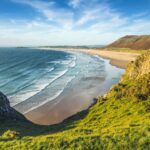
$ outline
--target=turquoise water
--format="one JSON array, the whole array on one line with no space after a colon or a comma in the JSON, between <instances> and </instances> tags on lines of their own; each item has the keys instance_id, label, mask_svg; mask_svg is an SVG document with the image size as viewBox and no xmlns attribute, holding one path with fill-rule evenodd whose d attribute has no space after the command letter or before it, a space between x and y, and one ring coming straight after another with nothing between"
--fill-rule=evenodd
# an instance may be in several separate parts
<instances>
[{"instance_id":1,"label":"turquoise water","mask_svg":"<svg viewBox=\"0 0 150 150\"><path fill-rule=\"evenodd\" d=\"M63 94L67 90L71 89L75 90L84 87L86 90L86 85L85 81L90 83L87 85L92 84L92 80L98 79L99 84L103 84L103 82L107 80L111 80L112 84L117 82L124 70L116 68L111 67L107 61L96 56L93 56L86 54L74 52L52 51L35 49L23 48L0 48L0 90L7 95L10 100L11 106L15 108L20 112L25 113L38 107L46 103L55 99ZM97 96L96 94L92 97Z\"/></svg>"}]
</instances>

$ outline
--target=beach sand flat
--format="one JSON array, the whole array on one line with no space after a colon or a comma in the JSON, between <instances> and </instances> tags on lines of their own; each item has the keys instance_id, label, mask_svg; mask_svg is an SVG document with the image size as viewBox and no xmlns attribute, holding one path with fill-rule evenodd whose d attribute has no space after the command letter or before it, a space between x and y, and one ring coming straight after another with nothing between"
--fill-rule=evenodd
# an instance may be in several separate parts
<instances>
[{"instance_id":1,"label":"beach sand flat","mask_svg":"<svg viewBox=\"0 0 150 150\"><path fill-rule=\"evenodd\" d=\"M68 117L82 110L86 109L93 103L93 99L92 94L90 96L90 92L92 92L92 89L87 89L86 92L79 91L75 91L78 93L73 93L73 92L66 96L61 97L61 100L60 98L53 101L51 101L46 104L27 113L25 115L27 118L28 119L33 122L39 124L47 125L59 123ZM120 68L126 68L127 64L131 61L134 61L135 59L139 54L129 53L124 52L104 51L98 50L80 49L65 49L65 50L70 51L75 51L82 52L95 55L98 55L104 58L110 59L110 64L111 64ZM102 93L106 93L108 89L109 88L104 88ZM62 50L64 51L64 49L56 48L54 49L54 48L51 50ZM94 83L97 84L97 81ZM45 48L48 50L50 49Z\"/></svg>"}]
</instances>

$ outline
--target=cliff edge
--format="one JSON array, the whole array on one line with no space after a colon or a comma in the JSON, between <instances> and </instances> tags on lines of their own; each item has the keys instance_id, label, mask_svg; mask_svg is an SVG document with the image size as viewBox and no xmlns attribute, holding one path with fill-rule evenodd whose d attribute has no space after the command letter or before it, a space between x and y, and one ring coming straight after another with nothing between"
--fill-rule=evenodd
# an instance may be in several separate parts
<instances>
[{"instance_id":1,"label":"cliff edge","mask_svg":"<svg viewBox=\"0 0 150 150\"><path fill-rule=\"evenodd\" d=\"M7 97L1 92L0 93L0 120L25 120L25 117L19 113L10 106L10 103Z\"/></svg>"}]
</instances>

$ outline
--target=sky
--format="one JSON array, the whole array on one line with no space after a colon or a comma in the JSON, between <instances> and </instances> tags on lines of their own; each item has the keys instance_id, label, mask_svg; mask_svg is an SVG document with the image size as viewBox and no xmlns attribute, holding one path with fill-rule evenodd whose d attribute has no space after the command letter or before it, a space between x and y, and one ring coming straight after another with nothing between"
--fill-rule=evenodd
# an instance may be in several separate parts
<instances>
[{"instance_id":1,"label":"sky","mask_svg":"<svg viewBox=\"0 0 150 150\"><path fill-rule=\"evenodd\" d=\"M128 35L144 35L150 34L150 0L0 0L0 46L23 46L64 45L105 45L110 43L123 36Z\"/></svg>"}]
</instances>

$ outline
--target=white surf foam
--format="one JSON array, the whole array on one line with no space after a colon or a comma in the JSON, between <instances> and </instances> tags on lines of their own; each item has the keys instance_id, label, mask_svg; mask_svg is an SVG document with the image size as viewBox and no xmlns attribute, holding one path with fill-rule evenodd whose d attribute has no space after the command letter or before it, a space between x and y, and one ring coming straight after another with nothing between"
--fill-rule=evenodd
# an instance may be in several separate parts
<instances>
[{"instance_id":1,"label":"white surf foam","mask_svg":"<svg viewBox=\"0 0 150 150\"><path fill-rule=\"evenodd\" d=\"M71 63L72 60L65 60L60 63L66 65L67 65Z\"/></svg>"},{"instance_id":2,"label":"white surf foam","mask_svg":"<svg viewBox=\"0 0 150 150\"><path fill-rule=\"evenodd\" d=\"M46 71L48 72L52 72L55 68L47 68Z\"/></svg>"},{"instance_id":3,"label":"white surf foam","mask_svg":"<svg viewBox=\"0 0 150 150\"><path fill-rule=\"evenodd\" d=\"M64 90L61 90L57 92L54 96L50 98L45 100L38 105L33 107L30 109L24 112L24 114L29 112L43 105L52 100L57 98L63 91Z\"/></svg>"},{"instance_id":4,"label":"white surf foam","mask_svg":"<svg viewBox=\"0 0 150 150\"><path fill-rule=\"evenodd\" d=\"M57 60L59 61L52 61L46 63L48 64L60 64L61 62L61 60Z\"/></svg>"},{"instance_id":5,"label":"white surf foam","mask_svg":"<svg viewBox=\"0 0 150 150\"><path fill-rule=\"evenodd\" d=\"M71 77L70 77L67 82L66 82L64 87L62 87L64 88L58 91L57 92L57 93L50 98L48 98L41 102L37 105L32 107L28 110L24 112L24 114L29 112L37 108L42 106L47 103L55 99L62 94L64 90L68 84L69 83L76 77L75 76Z\"/></svg>"},{"instance_id":6,"label":"white surf foam","mask_svg":"<svg viewBox=\"0 0 150 150\"><path fill-rule=\"evenodd\" d=\"M11 106L14 106L34 96L43 90L48 86L54 82L56 80L63 76L68 70L67 68L66 70L60 71L59 74L58 72L56 76L52 78L52 77L49 79L45 79L37 81L36 80L36 84L28 89L24 90L19 93L18 92L15 96L11 96L9 97L11 100ZM20 101L15 101L18 100Z\"/></svg>"},{"instance_id":7,"label":"white surf foam","mask_svg":"<svg viewBox=\"0 0 150 150\"><path fill-rule=\"evenodd\" d=\"M69 67L73 68L74 67L76 66L76 62L74 61L72 61L69 65Z\"/></svg>"}]
</instances>

